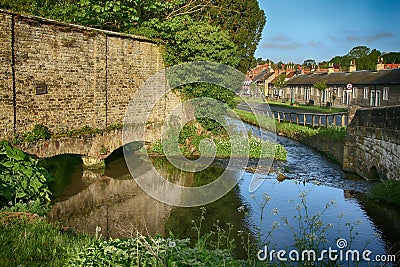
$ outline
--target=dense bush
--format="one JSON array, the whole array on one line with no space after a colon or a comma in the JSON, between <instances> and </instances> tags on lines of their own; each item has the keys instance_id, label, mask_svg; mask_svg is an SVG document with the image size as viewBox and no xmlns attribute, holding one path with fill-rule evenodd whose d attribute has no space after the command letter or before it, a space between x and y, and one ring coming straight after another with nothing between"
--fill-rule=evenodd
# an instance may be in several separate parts
<instances>
[{"instance_id":1,"label":"dense bush","mask_svg":"<svg viewBox=\"0 0 400 267\"><path fill-rule=\"evenodd\" d=\"M232 258L231 251L226 249L212 250L203 247L201 243L197 243L194 248L189 247L189 239L174 239L157 237L151 238L139 235L138 237L124 240L117 239L103 240L98 240L89 248L77 254L68 264L70 266L239 266L238 261Z\"/></svg>"}]
</instances>

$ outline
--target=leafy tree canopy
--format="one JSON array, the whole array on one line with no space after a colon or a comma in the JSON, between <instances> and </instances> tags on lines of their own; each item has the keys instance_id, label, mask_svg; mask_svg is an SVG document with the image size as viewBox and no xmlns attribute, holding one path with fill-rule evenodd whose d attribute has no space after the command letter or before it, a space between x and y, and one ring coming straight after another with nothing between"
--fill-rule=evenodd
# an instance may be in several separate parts
<instances>
[{"instance_id":1,"label":"leafy tree canopy","mask_svg":"<svg viewBox=\"0 0 400 267\"><path fill-rule=\"evenodd\" d=\"M357 59L368 56L371 50L371 49L365 46L357 46L353 48L352 48L348 54L347 55L348 57Z\"/></svg>"},{"instance_id":2,"label":"leafy tree canopy","mask_svg":"<svg viewBox=\"0 0 400 267\"><path fill-rule=\"evenodd\" d=\"M278 88L282 88L286 86L286 74L284 73L282 73L278 75L275 82L273 82L273 85Z\"/></svg>"},{"instance_id":3,"label":"leafy tree canopy","mask_svg":"<svg viewBox=\"0 0 400 267\"><path fill-rule=\"evenodd\" d=\"M331 59L329 63L333 63L336 66L340 66L341 71L347 71L350 65L350 62L355 59L358 70L375 70L377 61L381 54L380 50L372 49L366 46L357 46L348 51L350 52L343 56L337 56Z\"/></svg>"},{"instance_id":4,"label":"leafy tree canopy","mask_svg":"<svg viewBox=\"0 0 400 267\"><path fill-rule=\"evenodd\" d=\"M307 67L311 67L315 65L316 65L316 61L313 59L308 59L303 62L303 66Z\"/></svg>"},{"instance_id":5,"label":"leafy tree canopy","mask_svg":"<svg viewBox=\"0 0 400 267\"><path fill-rule=\"evenodd\" d=\"M174 27L181 29L185 26L178 23L186 23L189 16L190 30L196 31L195 35L208 34L212 27L216 27L225 33L221 36L225 39L229 38L236 46L234 51L227 51L235 58L236 64L235 68L245 72L255 63L254 54L256 47L260 40L262 31L266 21L264 12L260 8L257 0L242 1L238 0L233 1L229 0L122 0L68 0L64 1L58 0L3 0L0 4L0 8L31 14L102 29L129 33L136 32L144 26L148 28L152 26L153 30L160 29L160 26L167 26L171 33ZM185 38L192 37L187 33L179 43L174 42L181 47L174 52L189 53L184 49L189 46L184 44ZM218 34L214 34L211 36L196 39L203 41L213 41L209 45L218 42ZM205 59L211 52L203 50L206 54L199 56ZM142 34L151 33L149 37L155 37L152 32L141 31ZM212 50L225 49L225 47L217 46ZM175 55L181 58L188 58L188 55ZM166 35L156 36L164 40ZM192 40L192 44L197 40ZM158 27L155 23L159 23Z\"/></svg>"},{"instance_id":6,"label":"leafy tree canopy","mask_svg":"<svg viewBox=\"0 0 400 267\"><path fill-rule=\"evenodd\" d=\"M384 62L390 64L400 64L400 52L388 52L390 53L386 53L383 55L381 56L384 58Z\"/></svg>"}]
</instances>

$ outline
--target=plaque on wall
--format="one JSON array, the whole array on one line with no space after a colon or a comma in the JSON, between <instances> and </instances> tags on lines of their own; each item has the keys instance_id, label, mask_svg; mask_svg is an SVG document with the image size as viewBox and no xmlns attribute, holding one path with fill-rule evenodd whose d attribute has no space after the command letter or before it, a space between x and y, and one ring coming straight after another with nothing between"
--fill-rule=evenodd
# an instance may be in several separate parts
<instances>
[{"instance_id":1,"label":"plaque on wall","mask_svg":"<svg viewBox=\"0 0 400 267\"><path fill-rule=\"evenodd\" d=\"M43 82L42 83L38 83L36 86L36 95L40 95L49 93L48 92L47 89L47 85Z\"/></svg>"}]
</instances>

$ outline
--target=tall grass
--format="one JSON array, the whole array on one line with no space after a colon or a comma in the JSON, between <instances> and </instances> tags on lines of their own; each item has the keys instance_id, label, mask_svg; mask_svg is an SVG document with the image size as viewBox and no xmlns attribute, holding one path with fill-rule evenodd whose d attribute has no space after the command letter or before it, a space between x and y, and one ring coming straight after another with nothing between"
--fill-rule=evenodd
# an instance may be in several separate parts
<instances>
[{"instance_id":1,"label":"tall grass","mask_svg":"<svg viewBox=\"0 0 400 267\"><path fill-rule=\"evenodd\" d=\"M84 248L88 247L92 242L91 238L84 235L77 235L71 232L67 229L56 225L47 223L44 219L28 217L28 215L23 213L14 213L0 212L0 252L1 266L63 266L69 258L76 254Z\"/></svg>"}]
</instances>

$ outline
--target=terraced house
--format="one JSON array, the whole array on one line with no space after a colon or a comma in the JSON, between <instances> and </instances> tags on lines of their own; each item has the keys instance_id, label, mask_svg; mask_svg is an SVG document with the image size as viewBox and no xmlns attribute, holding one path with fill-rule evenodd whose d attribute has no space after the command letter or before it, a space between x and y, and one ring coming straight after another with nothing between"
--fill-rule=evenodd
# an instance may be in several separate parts
<instances>
[{"instance_id":1,"label":"terraced house","mask_svg":"<svg viewBox=\"0 0 400 267\"><path fill-rule=\"evenodd\" d=\"M362 107L391 106L396 105L400 105L400 69L385 69L383 65L378 62L376 71L356 71L354 66L353 71L345 72L338 72L306 74L297 75L287 81L287 87L285 87L285 92L282 98L288 100L292 99L301 103L308 102L314 100L316 104L321 100L324 105L358 105ZM314 87L315 82L326 82L327 88L321 92Z\"/></svg>"}]
</instances>

